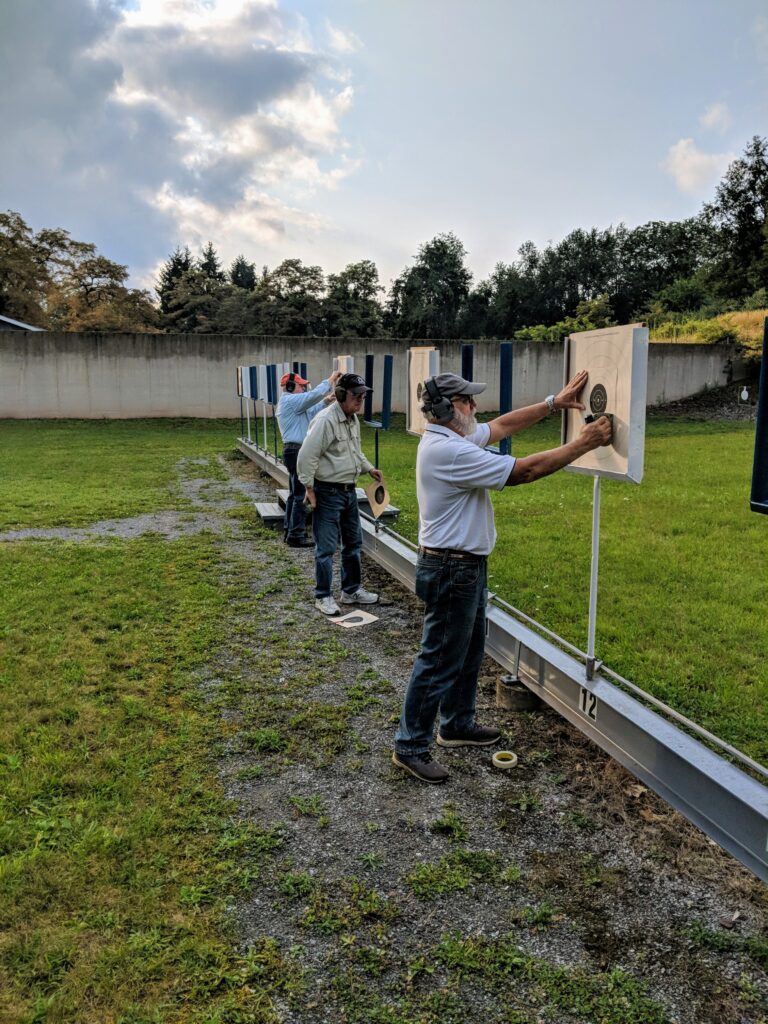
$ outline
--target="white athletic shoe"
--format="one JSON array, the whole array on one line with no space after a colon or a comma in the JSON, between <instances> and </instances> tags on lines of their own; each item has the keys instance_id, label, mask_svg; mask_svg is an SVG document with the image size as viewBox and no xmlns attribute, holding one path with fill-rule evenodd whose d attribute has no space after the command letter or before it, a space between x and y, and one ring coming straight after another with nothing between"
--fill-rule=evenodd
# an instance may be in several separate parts
<instances>
[{"instance_id":1,"label":"white athletic shoe","mask_svg":"<svg viewBox=\"0 0 768 1024\"><path fill-rule=\"evenodd\" d=\"M332 595L329 595L315 600L315 607L324 614L330 616L337 615L340 611L340 609Z\"/></svg>"},{"instance_id":2,"label":"white athletic shoe","mask_svg":"<svg viewBox=\"0 0 768 1024\"><path fill-rule=\"evenodd\" d=\"M369 592L360 586L356 592L349 594L342 591L341 600L341 604L375 604L378 600L378 594Z\"/></svg>"}]
</instances>

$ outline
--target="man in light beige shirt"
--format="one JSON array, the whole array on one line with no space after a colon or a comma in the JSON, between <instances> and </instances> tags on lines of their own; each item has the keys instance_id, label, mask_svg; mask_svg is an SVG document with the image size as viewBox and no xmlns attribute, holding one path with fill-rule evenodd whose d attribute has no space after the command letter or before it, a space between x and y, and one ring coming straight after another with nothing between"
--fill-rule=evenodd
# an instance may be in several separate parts
<instances>
[{"instance_id":1,"label":"man in light beige shirt","mask_svg":"<svg viewBox=\"0 0 768 1024\"><path fill-rule=\"evenodd\" d=\"M341 604L374 604L379 596L367 591L361 586L361 564L362 534L356 492L356 482L359 475L367 472L376 482L381 482L381 473L368 460L361 449L360 430L357 414L361 411L365 393L371 390L360 375L347 373L338 380L335 391L337 401L314 418L298 456L297 470L299 479L306 489L306 497L313 510L313 533L315 541L315 606L326 615L337 615L340 610L332 594L333 557L341 535Z\"/></svg>"}]
</instances>

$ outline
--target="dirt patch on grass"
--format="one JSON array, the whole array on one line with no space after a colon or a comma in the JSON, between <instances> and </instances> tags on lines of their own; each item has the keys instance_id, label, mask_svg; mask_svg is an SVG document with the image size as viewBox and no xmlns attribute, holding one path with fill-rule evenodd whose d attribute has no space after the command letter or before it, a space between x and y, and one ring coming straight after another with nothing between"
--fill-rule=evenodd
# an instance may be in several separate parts
<instances>
[{"instance_id":1,"label":"dirt patch on grass","mask_svg":"<svg viewBox=\"0 0 768 1024\"><path fill-rule=\"evenodd\" d=\"M273 937L302 980L275 998L279 1020L304 1024L319 1022L582 1021L760 1024L768 1013L767 891L754 878L550 710L522 714L499 711L494 704L498 666L487 659L481 681L479 718L504 730L503 747L517 751L520 766L507 774L492 770L489 751L459 749L439 753L452 775L446 787L424 787L398 771L390 760L395 723L420 636L421 610L418 602L374 564L365 564L364 585L383 594L374 624L345 631L313 610L312 551L289 549L242 510L223 544L223 585L246 590L233 604L223 649L204 686L224 701L231 735L219 764L225 787L246 820L278 837L271 861L231 910L242 947ZM223 462L237 494L255 501L274 497L274 487L247 462ZM197 488L195 504L206 506L206 488Z\"/></svg>"}]
</instances>

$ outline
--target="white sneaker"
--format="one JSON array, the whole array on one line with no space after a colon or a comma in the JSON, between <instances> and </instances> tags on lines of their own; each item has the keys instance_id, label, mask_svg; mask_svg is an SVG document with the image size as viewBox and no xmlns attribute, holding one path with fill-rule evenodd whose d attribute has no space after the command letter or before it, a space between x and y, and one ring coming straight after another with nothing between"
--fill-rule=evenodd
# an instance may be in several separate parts
<instances>
[{"instance_id":1,"label":"white sneaker","mask_svg":"<svg viewBox=\"0 0 768 1024\"><path fill-rule=\"evenodd\" d=\"M315 600L315 607L324 614L329 616L336 615L340 612L340 609L332 595L329 595Z\"/></svg>"},{"instance_id":2,"label":"white sneaker","mask_svg":"<svg viewBox=\"0 0 768 1024\"><path fill-rule=\"evenodd\" d=\"M356 592L349 594L342 591L341 600L341 604L375 604L378 600L378 594L369 592L360 586Z\"/></svg>"}]
</instances>

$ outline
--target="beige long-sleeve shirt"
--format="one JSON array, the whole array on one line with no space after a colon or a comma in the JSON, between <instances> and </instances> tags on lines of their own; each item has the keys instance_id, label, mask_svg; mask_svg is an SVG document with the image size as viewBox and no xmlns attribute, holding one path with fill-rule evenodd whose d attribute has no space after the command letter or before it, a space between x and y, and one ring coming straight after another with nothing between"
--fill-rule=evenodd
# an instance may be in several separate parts
<instances>
[{"instance_id":1,"label":"beige long-sleeve shirt","mask_svg":"<svg viewBox=\"0 0 768 1024\"><path fill-rule=\"evenodd\" d=\"M313 486L315 481L353 484L361 474L374 468L362 451L358 418L354 415L348 418L338 403L334 403L314 418L299 453L297 464L298 477L305 486Z\"/></svg>"}]
</instances>

